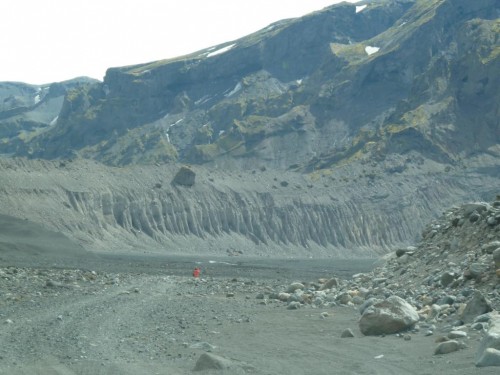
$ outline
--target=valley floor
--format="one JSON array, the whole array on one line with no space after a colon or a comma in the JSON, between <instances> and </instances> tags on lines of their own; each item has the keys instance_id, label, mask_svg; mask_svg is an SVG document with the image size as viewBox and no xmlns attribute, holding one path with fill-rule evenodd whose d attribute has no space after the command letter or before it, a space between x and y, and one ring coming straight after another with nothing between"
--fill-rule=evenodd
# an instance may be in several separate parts
<instances>
[{"instance_id":1,"label":"valley floor","mask_svg":"<svg viewBox=\"0 0 500 375\"><path fill-rule=\"evenodd\" d=\"M188 374L192 373L255 374L497 374L496 367L478 369L474 365L474 356L481 333L468 336L465 349L442 356L434 356L435 341L440 332L438 327L434 335L428 337L422 332L412 332L404 339L402 335L366 337L361 334L357 324L359 314L356 306L339 306L315 308L311 305L291 311L281 301L257 299L257 294L282 289L294 281L315 281L318 277L335 276L348 277L353 273L369 271L374 261L252 260L229 257L222 259L171 258L167 261L149 257L125 258L82 264L78 268L32 267L0 264L0 338L0 374L80 375L87 374ZM203 352L224 358L221 363L225 369L194 371ZM202 267L202 278L194 280L189 274L195 265ZM355 337L341 338L341 332L350 327Z\"/></svg>"}]
</instances>

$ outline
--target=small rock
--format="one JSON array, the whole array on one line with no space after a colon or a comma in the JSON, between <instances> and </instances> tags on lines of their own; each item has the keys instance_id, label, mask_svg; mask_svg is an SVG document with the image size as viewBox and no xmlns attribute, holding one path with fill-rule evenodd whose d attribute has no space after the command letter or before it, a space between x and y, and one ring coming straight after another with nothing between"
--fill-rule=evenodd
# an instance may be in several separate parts
<instances>
[{"instance_id":1,"label":"small rock","mask_svg":"<svg viewBox=\"0 0 500 375\"><path fill-rule=\"evenodd\" d=\"M436 348L434 354L438 355L441 354L446 354L457 351L459 350L461 346L459 342L454 340L449 340L451 341L446 341L439 344Z\"/></svg>"},{"instance_id":2,"label":"small rock","mask_svg":"<svg viewBox=\"0 0 500 375\"><path fill-rule=\"evenodd\" d=\"M482 246L481 249L482 252L488 254L493 254L496 249L500 249L500 241L492 241Z\"/></svg>"},{"instance_id":3,"label":"small rock","mask_svg":"<svg viewBox=\"0 0 500 375\"><path fill-rule=\"evenodd\" d=\"M448 334L448 338L452 339L463 338L467 337L467 333L463 331L452 331Z\"/></svg>"},{"instance_id":4,"label":"small rock","mask_svg":"<svg viewBox=\"0 0 500 375\"><path fill-rule=\"evenodd\" d=\"M342 332L340 337L343 338L351 338L355 337L354 334L350 328L345 329L343 332Z\"/></svg>"},{"instance_id":5,"label":"small rock","mask_svg":"<svg viewBox=\"0 0 500 375\"><path fill-rule=\"evenodd\" d=\"M329 315L329 313L327 312L322 312L320 315L320 316L322 319L326 319Z\"/></svg>"},{"instance_id":6,"label":"small rock","mask_svg":"<svg viewBox=\"0 0 500 375\"><path fill-rule=\"evenodd\" d=\"M297 301L293 301L288 304L287 309L291 310L298 309L301 307L301 303Z\"/></svg>"},{"instance_id":7,"label":"small rock","mask_svg":"<svg viewBox=\"0 0 500 375\"><path fill-rule=\"evenodd\" d=\"M211 351L217 348L213 345L207 342L196 342L198 343L191 344L189 347L189 348L194 349L199 349L207 351Z\"/></svg>"},{"instance_id":8,"label":"small rock","mask_svg":"<svg viewBox=\"0 0 500 375\"><path fill-rule=\"evenodd\" d=\"M287 289L287 293L292 293L296 291L297 290L302 290L306 287L301 283L299 282L295 282L291 284L290 284Z\"/></svg>"},{"instance_id":9,"label":"small rock","mask_svg":"<svg viewBox=\"0 0 500 375\"><path fill-rule=\"evenodd\" d=\"M195 366L193 370L195 371L212 370L222 370L231 368L233 364L230 360L216 355L207 353L203 353L197 361Z\"/></svg>"},{"instance_id":10,"label":"small rock","mask_svg":"<svg viewBox=\"0 0 500 375\"><path fill-rule=\"evenodd\" d=\"M338 281L336 278L332 278L328 280L321 286L320 290L324 290L333 288L338 286Z\"/></svg>"},{"instance_id":11,"label":"small rock","mask_svg":"<svg viewBox=\"0 0 500 375\"><path fill-rule=\"evenodd\" d=\"M441 277L441 285L444 287L448 286L450 284L455 280L457 276L455 273L447 271L448 272L443 273Z\"/></svg>"}]
</instances>

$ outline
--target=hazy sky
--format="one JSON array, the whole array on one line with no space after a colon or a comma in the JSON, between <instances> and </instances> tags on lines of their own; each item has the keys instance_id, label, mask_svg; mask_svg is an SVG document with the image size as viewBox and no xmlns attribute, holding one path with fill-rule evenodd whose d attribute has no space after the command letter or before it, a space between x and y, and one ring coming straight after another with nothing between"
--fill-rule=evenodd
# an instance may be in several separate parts
<instances>
[{"instance_id":1,"label":"hazy sky","mask_svg":"<svg viewBox=\"0 0 500 375\"><path fill-rule=\"evenodd\" d=\"M281 19L297 17L341 1L335 0L152 0L0 0L0 81L19 81L34 84L40 84L61 81L79 76L88 76L102 80L107 67L130 65L179 56L247 35Z\"/></svg>"}]
</instances>

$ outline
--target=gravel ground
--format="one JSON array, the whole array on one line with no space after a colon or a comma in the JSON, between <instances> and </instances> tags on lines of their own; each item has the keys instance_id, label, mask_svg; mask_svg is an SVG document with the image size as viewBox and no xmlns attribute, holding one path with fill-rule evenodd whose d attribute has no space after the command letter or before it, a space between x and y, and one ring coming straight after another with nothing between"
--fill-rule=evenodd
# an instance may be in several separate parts
<instances>
[{"instance_id":1,"label":"gravel ground","mask_svg":"<svg viewBox=\"0 0 500 375\"><path fill-rule=\"evenodd\" d=\"M76 268L2 266L0 270L0 374L192 374L204 353L225 358L226 369L203 370L195 373L252 374L473 374L497 374L495 368L475 369L473 358L480 334L469 336L467 348L444 357L433 355L435 337L427 337L421 333L413 333L408 341L397 335L381 337L363 337L357 326L359 314L355 306L334 306L326 308L307 307L297 310L287 310L285 303L275 300L264 301L256 298L258 294L283 289L294 280L314 280L311 275L348 275L373 267L373 261L242 259L231 257L216 260L184 257L133 257L124 255L111 257ZM202 268L202 279L193 279L189 274L196 264ZM346 327L354 332L354 338L339 338Z\"/></svg>"}]
</instances>

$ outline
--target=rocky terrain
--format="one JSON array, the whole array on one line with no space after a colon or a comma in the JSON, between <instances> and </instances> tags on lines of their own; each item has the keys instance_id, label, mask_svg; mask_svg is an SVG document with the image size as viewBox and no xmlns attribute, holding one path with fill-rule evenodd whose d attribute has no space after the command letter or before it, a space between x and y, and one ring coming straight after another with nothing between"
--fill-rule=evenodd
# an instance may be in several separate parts
<instances>
[{"instance_id":1,"label":"rocky terrain","mask_svg":"<svg viewBox=\"0 0 500 375\"><path fill-rule=\"evenodd\" d=\"M333 260L317 263L304 259L292 262L251 259L235 256L219 258L186 257L154 258L143 256L135 258L83 258L77 268L37 266L38 258L26 252L23 267L2 259L0 271L0 310L2 346L0 350L0 374L186 374L190 373L265 374L330 374L333 366L338 374L425 374L439 372L446 374L496 374L500 361L498 334L500 319L500 202L490 203L472 203L453 208L428 226L415 246L397 250L377 267L357 260L342 263ZM202 268L201 278L192 278L189 274L195 264Z\"/></svg>"},{"instance_id":2,"label":"rocky terrain","mask_svg":"<svg viewBox=\"0 0 500 375\"><path fill-rule=\"evenodd\" d=\"M0 374L189 374L194 372L236 374L498 374L499 355L500 203L497 197L500 178L499 83L499 6L496 0L383 0L336 5L298 19L280 21L252 35L174 59L109 69L103 82L81 79L39 86L0 82ZM195 265L201 267L201 278L190 276Z\"/></svg>"}]
</instances>

